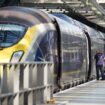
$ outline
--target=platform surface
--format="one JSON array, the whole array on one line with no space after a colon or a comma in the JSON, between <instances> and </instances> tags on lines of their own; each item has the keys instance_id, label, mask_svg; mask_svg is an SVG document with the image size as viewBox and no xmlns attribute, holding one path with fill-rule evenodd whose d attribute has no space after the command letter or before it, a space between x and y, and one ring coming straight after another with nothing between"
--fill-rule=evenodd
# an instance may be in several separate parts
<instances>
[{"instance_id":1,"label":"platform surface","mask_svg":"<svg viewBox=\"0 0 105 105\"><path fill-rule=\"evenodd\" d=\"M93 80L93 81L86 83L85 83L81 85L79 85L75 87L62 91L58 93L54 94L54 99L55 97L56 103L58 105L105 105L105 80L101 80L97 81L98 80Z\"/></svg>"}]
</instances>

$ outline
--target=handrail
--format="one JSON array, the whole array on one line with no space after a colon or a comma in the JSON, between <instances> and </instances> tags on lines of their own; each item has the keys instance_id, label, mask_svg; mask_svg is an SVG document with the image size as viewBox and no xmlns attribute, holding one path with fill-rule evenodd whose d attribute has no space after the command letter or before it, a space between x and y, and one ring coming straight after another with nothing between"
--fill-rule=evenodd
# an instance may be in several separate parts
<instances>
[{"instance_id":1,"label":"handrail","mask_svg":"<svg viewBox=\"0 0 105 105\"><path fill-rule=\"evenodd\" d=\"M25 105L25 103L28 103L28 105L34 105L38 104L47 103L48 100L52 99L53 90L53 63L51 62L23 62L25 63L22 62L18 63L0 63L0 105L9 105L7 104L14 105Z\"/></svg>"}]
</instances>

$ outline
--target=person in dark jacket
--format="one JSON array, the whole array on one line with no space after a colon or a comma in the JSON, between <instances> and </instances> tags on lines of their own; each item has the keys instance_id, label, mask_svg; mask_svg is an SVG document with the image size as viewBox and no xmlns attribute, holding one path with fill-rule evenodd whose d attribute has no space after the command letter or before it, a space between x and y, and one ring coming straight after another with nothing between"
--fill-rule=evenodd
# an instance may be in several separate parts
<instances>
[{"instance_id":1,"label":"person in dark jacket","mask_svg":"<svg viewBox=\"0 0 105 105\"><path fill-rule=\"evenodd\" d=\"M104 80L104 74L103 67L104 61L104 57L103 53L102 53L98 51L96 51L96 53L94 57L96 62L96 76L98 81L100 76L99 73L100 71L101 74L101 78L102 76L101 80Z\"/></svg>"}]
</instances>

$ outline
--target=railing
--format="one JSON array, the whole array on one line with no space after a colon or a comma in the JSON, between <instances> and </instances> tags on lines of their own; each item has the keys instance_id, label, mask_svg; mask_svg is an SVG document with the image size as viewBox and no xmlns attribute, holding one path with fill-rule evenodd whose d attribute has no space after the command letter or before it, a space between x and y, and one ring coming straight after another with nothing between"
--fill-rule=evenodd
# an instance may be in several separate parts
<instances>
[{"instance_id":1,"label":"railing","mask_svg":"<svg viewBox=\"0 0 105 105\"><path fill-rule=\"evenodd\" d=\"M0 105L34 105L42 103L45 103L52 98L52 94L53 78L53 63L49 63L45 62L47 63L0 63Z\"/></svg>"}]
</instances>

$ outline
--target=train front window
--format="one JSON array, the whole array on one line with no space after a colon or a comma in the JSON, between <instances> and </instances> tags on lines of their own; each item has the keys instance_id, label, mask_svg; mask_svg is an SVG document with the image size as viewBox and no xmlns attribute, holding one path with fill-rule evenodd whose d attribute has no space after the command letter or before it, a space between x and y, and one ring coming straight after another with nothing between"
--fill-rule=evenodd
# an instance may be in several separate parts
<instances>
[{"instance_id":1,"label":"train front window","mask_svg":"<svg viewBox=\"0 0 105 105\"><path fill-rule=\"evenodd\" d=\"M23 36L25 31L25 27L19 25L11 24L0 24L0 47L4 48L7 47L11 46L18 42L22 37Z\"/></svg>"}]
</instances>

